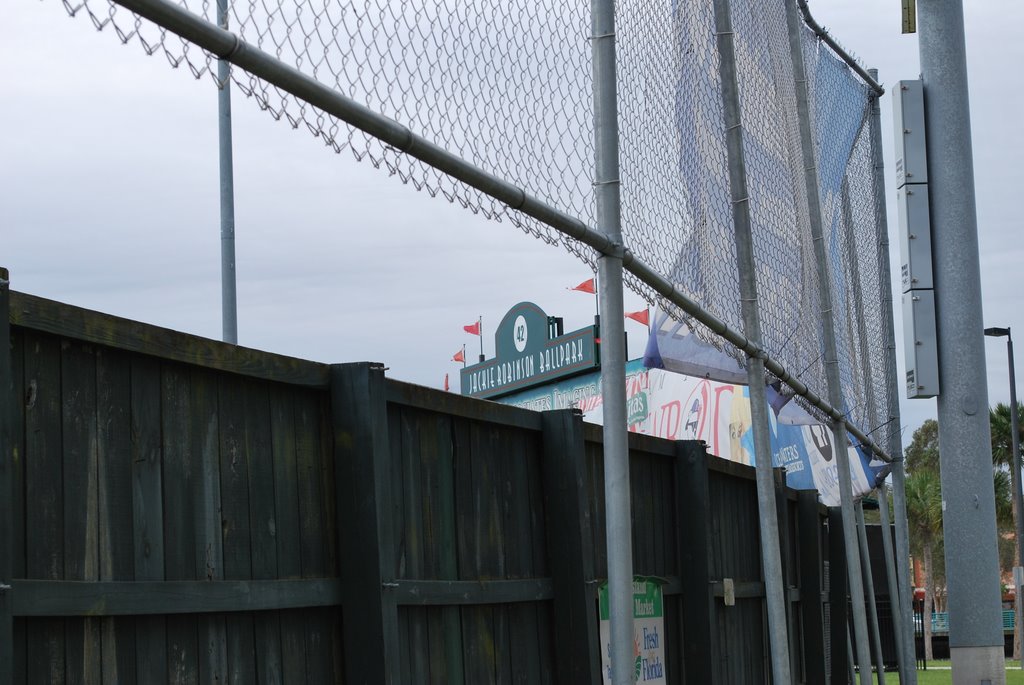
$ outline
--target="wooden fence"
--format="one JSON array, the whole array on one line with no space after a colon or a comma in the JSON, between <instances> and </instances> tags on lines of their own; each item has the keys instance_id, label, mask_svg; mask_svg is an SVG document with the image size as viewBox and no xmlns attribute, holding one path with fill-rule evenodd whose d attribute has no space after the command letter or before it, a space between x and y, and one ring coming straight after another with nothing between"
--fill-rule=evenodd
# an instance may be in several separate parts
<instances>
[{"instance_id":1,"label":"wooden fence","mask_svg":"<svg viewBox=\"0 0 1024 685\"><path fill-rule=\"evenodd\" d=\"M244 349L8 291L6 271L0 270L0 357L0 683L462 683L597 683L601 681L596 594L606 569L601 432L572 411L537 413L385 379L383 366L366 363L330 366ZM671 442L630 435L635 573L663 579L668 683L758 683L770 680L753 469L708 456L702 442ZM846 644L826 655L826 614L845 630L845 573L837 527L812 494L787 490L780 473L777 490L789 603L793 666L804 682L825 683L826 668L846 678ZM830 595L823 595L826 567L831 569Z\"/></svg>"}]
</instances>

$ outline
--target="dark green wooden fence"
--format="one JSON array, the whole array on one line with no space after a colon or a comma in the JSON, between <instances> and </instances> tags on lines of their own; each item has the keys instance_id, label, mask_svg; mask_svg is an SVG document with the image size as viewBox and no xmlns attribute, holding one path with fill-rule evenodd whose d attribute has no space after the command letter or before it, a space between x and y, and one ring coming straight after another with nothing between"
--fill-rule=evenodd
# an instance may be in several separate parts
<instances>
[{"instance_id":1,"label":"dark green wooden fence","mask_svg":"<svg viewBox=\"0 0 1024 685\"><path fill-rule=\"evenodd\" d=\"M0 682L23 683L600 683L596 590L606 565L601 432L570 411L535 413L385 379L383 366L371 364L322 365L223 344L11 292L0 269L0 351L0 427ZM635 572L664 579L667 671L669 683L755 683L769 679L754 470L708 456L702 444L630 436ZM813 494L788 491L779 477L777 490L790 603L793 665L805 682L825 682L824 608L839 599L822 595L829 526ZM829 665L845 669L845 642ZM735 605L725 606L726 583L735 587Z\"/></svg>"}]
</instances>

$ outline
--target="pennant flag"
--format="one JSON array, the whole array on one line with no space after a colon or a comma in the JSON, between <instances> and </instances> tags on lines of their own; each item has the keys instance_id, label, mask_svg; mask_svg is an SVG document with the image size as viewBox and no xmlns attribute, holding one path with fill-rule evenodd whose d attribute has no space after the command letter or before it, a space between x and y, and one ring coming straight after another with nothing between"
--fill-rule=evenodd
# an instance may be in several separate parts
<instances>
[{"instance_id":1,"label":"pennant flag","mask_svg":"<svg viewBox=\"0 0 1024 685\"><path fill-rule=\"evenodd\" d=\"M481 324L479 321L471 325L463 326L465 332L475 335L480 336L481 334Z\"/></svg>"},{"instance_id":2,"label":"pennant flag","mask_svg":"<svg viewBox=\"0 0 1024 685\"><path fill-rule=\"evenodd\" d=\"M459 362L465 362L465 358L464 349L461 349L452 357L452 361Z\"/></svg>"},{"instance_id":3,"label":"pennant flag","mask_svg":"<svg viewBox=\"0 0 1024 685\"><path fill-rule=\"evenodd\" d=\"M591 294L596 294L595 279L591 278L592 279L587 280L572 288L569 288L570 290L583 292Z\"/></svg>"},{"instance_id":4,"label":"pennant flag","mask_svg":"<svg viewBox=\"0 0 1024 685\"><path fill-rule=\"evenodd\" d=\"M444 391L449 391L449 375L450 374L446 373L444 379Z\"/></svg>"},{"instance_id":5,"label":"pennant flag","mask_svg":"<svg viewBox=\"0 0 1024 685\"><path fill-rule=\"evenodd\" d=\"M649 326L650 322L649 317L649 308L634 312L624 312L625 317L636 321L642 324Z\"/></svg>"}]
</instances>

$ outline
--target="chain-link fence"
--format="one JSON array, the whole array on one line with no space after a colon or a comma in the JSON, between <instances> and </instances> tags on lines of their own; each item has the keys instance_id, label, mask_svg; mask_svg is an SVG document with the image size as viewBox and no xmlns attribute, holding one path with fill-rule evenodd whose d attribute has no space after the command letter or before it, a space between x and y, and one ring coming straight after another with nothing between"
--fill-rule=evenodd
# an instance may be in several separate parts
<instances>
[{"instance_id":1,"label":"chain-link fence","mask_svg":"<svg viewBox=\"0 0 1024 685\"><path fill-rule=\"evenodd\" d=\"M589 5L546 0L512 3L489 0L293 0L235 0L229 4L228 27L242 40L497 177L506 179L553 207L593 225L594 136ZM743 332L720 69L712 0L619 0L616 6L623 236L633 254L732 329ZM788 36L784 0L731 0L762 338L756 343L819 397L828 397L821 298L805 184L793 59ZM885 349L876 227L878 213L868 125L871 88L809 30L802 29L822 214L844 403L839 409L866 433L884 425L886 409ZM231 82L273 117L307 130L337 152L346 151L433 195L440 195L490 219L508 221L548 243L559 244L593 266L595 253L583 244L355 128L248 72L233 68ZM62 0L70 15L88 16L99 29L111 29L120 37L216 83L215 56L107 0ZM626 279L631 288L682 321L687 315L636 277ZM218 7L209 1L177 0L180 5L216 24ZM691 322L701 338L731 353L741 364L744 354L701 325Z\"/></svg>"}]
</instances>

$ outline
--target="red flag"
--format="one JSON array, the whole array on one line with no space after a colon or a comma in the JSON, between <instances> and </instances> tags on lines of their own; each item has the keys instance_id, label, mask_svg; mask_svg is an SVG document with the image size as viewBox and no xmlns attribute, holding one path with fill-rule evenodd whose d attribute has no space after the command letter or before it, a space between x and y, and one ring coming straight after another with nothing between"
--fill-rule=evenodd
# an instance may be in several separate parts
<instances>
[{"instance_id":1,"label":"red flag","mask_svg":"<svg viewBox=\"0 0 1024 685\"><path fill-rule=\"evenodd\" d=\"M467 325L463 327L465 332L478 336L481 335L480 329L481 325L479 321L471 325Z\"/></svg>"},{"instance_id":2,"label":"red flag","mask_svg":"<svg viewBox=\"0 0 1024 685\"><path fill-rule=\"evenodd\" d=\"M450 374L446 373L444 379L444 391L449 391L449 375Z\"/></svg>"},{"instance_id":3,"label":"red flag","mask_svg":"<svg viewBox=\"0 0 1024 685\"><path fill-rule=\"evenodd\" d=\"M452 361L459 362L465 362L464 350L461 349L453 356Z\"/></svg>"},{"instance_id":4,"label":"red flag","mask_svg":"<svg viewBox=\"0 0 1024 685\"><path fill-rule=\"evenodd\" d=\"M579 291L591 294L596 294L595 281L596 279L592 278L586 281L585 281L574 287L568 289L575 291Z\"/></svg>"},{"instance_id":5,"label":"red flag","mask_svg":"<svg viewBox=\"0 0 1024 685\"><path fill-rule=\"evenodd\" d=\"M627 318L632 319L638 322L649 326L649 308L634 312L625 312L624 315Z\"/></svg>"}]
</instances>

